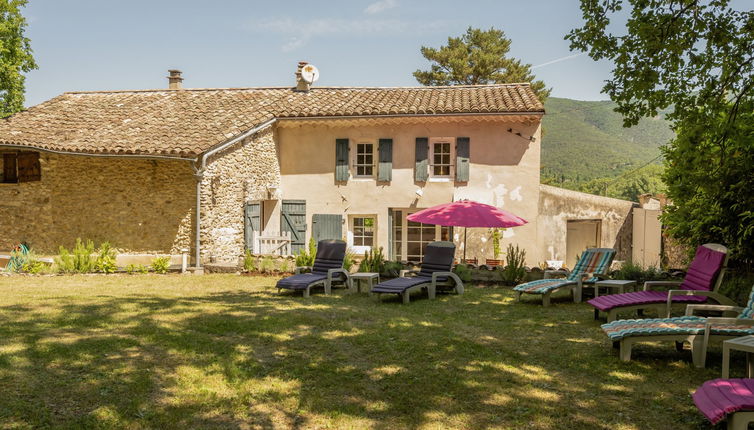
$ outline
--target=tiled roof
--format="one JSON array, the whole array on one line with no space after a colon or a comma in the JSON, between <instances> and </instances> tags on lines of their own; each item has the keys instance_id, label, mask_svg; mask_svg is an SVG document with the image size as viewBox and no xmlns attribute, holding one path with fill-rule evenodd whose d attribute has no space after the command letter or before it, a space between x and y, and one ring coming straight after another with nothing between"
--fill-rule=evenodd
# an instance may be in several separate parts
<instances>
[{"instance_id":1,"label":"tiled roof","mask_svg":"<svg viewBox=\"0 0 754 430\"><path fill-rule=\"evenodd\" d=\"M86 92L66 93L0 121L0 144L24 146L50 150L86 153L164 155L192 158L212 147L274 118L402 115L543 113L543 106L527 83L476 86L388 88L314 88L307 92L297 92L290 88L198 89Z\"/></svg>"}]
</instances>

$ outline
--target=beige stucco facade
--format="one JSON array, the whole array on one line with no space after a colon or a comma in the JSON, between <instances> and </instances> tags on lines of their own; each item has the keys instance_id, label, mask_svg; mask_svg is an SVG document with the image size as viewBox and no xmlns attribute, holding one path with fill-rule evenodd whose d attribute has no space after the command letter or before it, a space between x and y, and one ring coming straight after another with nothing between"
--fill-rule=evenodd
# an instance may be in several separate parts
<instances>
[{"instance_id":1,"label":"beige stucco facade","mask_svg":"<svg viewBox=\"0 0 754 430\"><path fill-rule=\"evenodd\" d=\"M192 234L193 195L191 191L194 180L189 162L178 160L154 160L129 158L78 156L40 153L41 180L16 184L0 184L0 249L8 249L20 242L27 242L36 251L43 253L56 253L59 246L73 247L76 238L91 239L97 243L108 241L121 251L128 253L176 254L190 245Z\"/></svg>"},{"instance_id":2,"label":"beige stucco facade","mask_svg":"<svg viewBox=\"0 0 754 430\"><path fill-rule=\"evenodd\" d=\"M277 132L281 179L280 184L282 199L306 200L307 240L310 236L313 214L342 214L345 223L343 230L344 239L348 239L353 215L376 217L376 245L389 251L388 209L416 210L463 199L468 199L501 207L528 220L530 224L506 231L503 246L508 242L517 243L531 256L537 256L537 211L539 196L540 128L538 122L531 124L511 121L502 116L497 118L442 118L431 121L409 122L402 120L371 121L367 120L302 122L291 121L280 123ZM468 182L457 182L453 179L430 178L425 182L414 181L416 137L428 137L431 144L437 137L454 142L456 137L470 137L470 162ZM351 178L345 182L336 181L334 173L336 160L335 141L340 138L348 138L352 157L357 143L373 143L376 148L379 138L393 139L392 166L392 181L380 182L375 178L356 178L351 167ZM492 258L492 249L488 229L469 229L467 258ZM458 256L462 255L463 229L457 228L454 235L458 248ZM276 211L269 215L272 222L279 218L279 204ZM532 141L521 136L533 136Z\"/></svg>"}]
</instances>

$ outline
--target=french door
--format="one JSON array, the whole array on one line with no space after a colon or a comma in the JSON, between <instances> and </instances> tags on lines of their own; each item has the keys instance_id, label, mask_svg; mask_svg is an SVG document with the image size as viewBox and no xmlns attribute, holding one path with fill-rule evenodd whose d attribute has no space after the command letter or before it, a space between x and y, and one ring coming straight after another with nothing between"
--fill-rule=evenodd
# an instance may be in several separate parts
<instances>
[{"instance_id":1,"label":"french door","mask_svg":"<svg viewBox=\"0 0 754 430\"><path fill-rule=\"evenodd\" d=\"M452 240L452 227L440 226L420 223L408 220L407 216L422 209L393 209L392 254L397 260L413 262L421 262L425 251L426 245L434 241L448 241Z\"/></svg>"}]
</instances>

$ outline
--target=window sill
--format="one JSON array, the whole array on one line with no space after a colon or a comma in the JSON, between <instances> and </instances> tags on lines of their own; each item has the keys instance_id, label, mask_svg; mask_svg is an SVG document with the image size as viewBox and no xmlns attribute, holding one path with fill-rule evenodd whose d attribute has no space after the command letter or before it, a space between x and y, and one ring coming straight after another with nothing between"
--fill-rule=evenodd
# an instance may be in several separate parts
<instances>
[{"instance_id":1,"label":"window sill","mask_svg":"<svg viewBox=\"0 0 754 430\"><path fill-rule=\"evenodd\" d=\"M451 182L452 180L451 178L447 177L430 177L428 180L428 182Z\"/></svg>"},{"instance_id":2,"label":"window sill","mask_svg":"<svg viewBox=\"0 0 754 430\"><path fill-rule=\"evenodd\" d=\"M373 177L358 176L356 177L352 177L353 182L354 181L361 182L371 181L375 181L375 178Z\"/></svg>"}]
</instances>

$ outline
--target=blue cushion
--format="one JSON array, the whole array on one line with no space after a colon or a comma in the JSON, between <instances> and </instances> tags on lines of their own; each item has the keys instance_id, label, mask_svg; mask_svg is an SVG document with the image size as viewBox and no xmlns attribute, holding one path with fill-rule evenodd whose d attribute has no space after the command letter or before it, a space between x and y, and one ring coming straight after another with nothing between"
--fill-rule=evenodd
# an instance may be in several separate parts
<instances>
[{"instance_id":1,"label":"blue cushion","mask_svg":"<svg viewBox=\"0 0 754 430\"><path fill-rule=\"evenodd\" d=\"M431 278L416 276L418 277L405 277L392 279L381 283L373 287L371 291L378 293L397 293L399 294L414 286L427 283L431 283Z\"/></svg>"},{"instance_id":2,"label":"blue cushion","mask_svg":"<svg viewBox=\"0 0 754 430\"><path fill-rule=\"evenodd\" d=\"M278 281L276 285L277 288L282 288L294 290L304 290L313 283L325 280L327 276L323 274L308 273L304 273L287 277Z\"/></svg>"}]
</instances>

